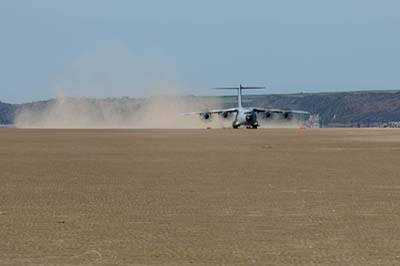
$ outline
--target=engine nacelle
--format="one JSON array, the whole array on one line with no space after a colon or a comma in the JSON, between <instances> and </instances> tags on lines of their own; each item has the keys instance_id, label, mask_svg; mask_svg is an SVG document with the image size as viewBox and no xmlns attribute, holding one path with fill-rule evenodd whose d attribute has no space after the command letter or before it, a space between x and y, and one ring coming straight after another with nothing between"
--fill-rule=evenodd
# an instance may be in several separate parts
<instances>
[{"instance_id":1,"label":"engine nacelle","mask_svg":"<svg viewBox=\"0 0 400 266\"><path fill-rule=\"evenodd\" d=\"M290 113L289 112L285 112L282 114L284 119L289 119L290 117Z\"/></svg>"},{"instance_id":2,"label":"engine nacelle","mask_svg":"<svg viewBox=\"0 0 400 266\"><path fill-rule=\"evenodd\" d=\"M272 114L271 112L266 112L265 114L265 118L271 118Z\"/></svg>"},{"instance_id":3,"label":"engine nacelle","mask_svg":"<svg viewBox=\"0 0 400 266\"><path fill-rule=\"evenodd\" d=\"M230 113L228 112L222 112L220 116L224 119L227 119L230 115Z\"/></svg>"},{"instance_id":4,"label":"engine nacelle","mask_svg":"<svg viewBox=\"0 0 400 266\"><path fill-rule=\"evenodd\" d=\"M205 120L207 120L211 118L211 113L209 112L205 112L201 114L202 118Z\"/></svg>"}]
</instances>

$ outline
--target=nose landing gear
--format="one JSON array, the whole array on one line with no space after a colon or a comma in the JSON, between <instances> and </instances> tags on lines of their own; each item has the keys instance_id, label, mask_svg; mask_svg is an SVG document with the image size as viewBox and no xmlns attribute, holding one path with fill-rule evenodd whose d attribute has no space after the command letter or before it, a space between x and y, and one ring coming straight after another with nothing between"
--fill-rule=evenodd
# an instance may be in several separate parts
<instances>
[{"instance_id":1,"label":"nose landing gear","mask_svg":"<svg viewBox=\"0 0 400 266\"><path fill-rule=\"evenodd\" d=\"M247 125L246 128L249 129L256 129L260 126L259 125L257 121L255 122L251 125ZM237 129L239 128L240 124L239 122L235 120L232 124L232 128Z\"/></svg>"},{"instance_id":2,"label":"nose landing gear","mask_svg":"<svg viewBox=\"0 0 400 266\"><path fill-rule=\"evenodd\" d=\"M259 125L257 121L252 125L249 125L245 127L248 129L257 129Z\"/></svg>"}]
</instances>

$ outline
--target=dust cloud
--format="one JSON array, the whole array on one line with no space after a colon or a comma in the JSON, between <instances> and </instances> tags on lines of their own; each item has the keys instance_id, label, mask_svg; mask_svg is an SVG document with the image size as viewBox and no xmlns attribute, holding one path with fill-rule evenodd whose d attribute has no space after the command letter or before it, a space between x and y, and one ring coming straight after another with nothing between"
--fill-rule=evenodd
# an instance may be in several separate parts
<instances>
[{"instance_id":1,"label":"dust cloud","mask_svg":"<svg viewBox=\"0 0 400 266\"><path fill-rule=\"evenodd\" d=\"M216 108L220 105L219 100L215 98L201 98L186 96L170 96L154 96L146 98L137 99L131 98L114 98L100 99L78 98L60 98L45 102L29 104L25 105L18 110L15 119L15 126L19 128L204 128L208 126L217 127L223 127L230 124L215 115L210 122L205 123L201 119L201 115L183 116L182 113L200 110L204 110L205 107Z\"/></svg>"},{"instance_id":2,"label":"dust cloud","mask_svg":"<svg viewBox=\"0 0 400 266\"><path fill-rule=\"evenodd\" d=\"M200 115L192 115L186 116L181 114L186 112L201 111L219 108L223 105L220 99L216 97L204 97L182 96L167 95L163 96L154 96L146 98L111 98L101 99L79 98L58 98L50 101L27 104L23 105L17 112L15 119L15 126L18 128L155 128L153 129L162 128L166 129L181 128L204 128L208 127L219 128L230 128L233 118L231 117L224 119L217 114L212 115L209 120L203 120ZM275 119L262 119L262 114L259 114L259 121L262 128L295 128L303 125L303 121L293 119L289 120Z\"/></svg>"},{"instance_id":3,"label":"dust cloud","mask_svg":"<svg viewBox=\"0 0 400 266\"><path fill-rule=\"evenodd\" d=\"M181 113L214 109L220 109L224 107L223 98L184 96L188 92L178 69L175 65L164 58L156 60L150 56L135 56L125 45L117 43L107 48L97 49L90 53L83 55L68 64L56 74L49 79L49 85L55 96L53 100L23 104L18 109L14 118L14 125L19 128L201 128L212 127L216 128L231 127L232 117L224 119L218 115L214 115L207 121L202 121L200 115L182 116ZM288 123L276 122L272 120L263 122L260 118L262 127L298 127L297 123L292 121Z\"/></svg>"},{"instance_id":4,"label":"dust cloud","mask_svg":"<svg viewBox=\"0 0 400 266\"><path fill-rule=\"evenodd\" d=\"M54 99L48 101L24 104L19 108L14 119L15 126L21 128L203 128L208 126L200 120L200 116L183 116L179 113L186 112L201 111L208 108L215 109L221 107L221 102L216 98L181 96L189 93L178 68L173 61L159 55L137 55L128 49L124 44L116 43L103 48L95 49L67 64L53 76L49 78L49 86L54 95ZM224 124L215 118L209 125L217 127Z\"/></svg>"}]
</instances>

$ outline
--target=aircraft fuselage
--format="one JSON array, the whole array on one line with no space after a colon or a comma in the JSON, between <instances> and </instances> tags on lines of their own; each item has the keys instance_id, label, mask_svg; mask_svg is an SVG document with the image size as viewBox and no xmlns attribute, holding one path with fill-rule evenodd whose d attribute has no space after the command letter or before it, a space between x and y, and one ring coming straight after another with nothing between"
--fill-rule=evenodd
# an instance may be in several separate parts
<instances>
[{"instance_id":1,"label":"aircraft fuselage","mask_svg":"<svg viewBox=\"0 0 400 266\"><path fill-rule=\"evenodd\" d=\"M259 127L258 126L257 115L255 111L252 109L243 108L239 108L236 114L235 119L232 124L232 128L236 128L240 126L245 126L255 128Z\"/></svg>"}]
</instances>

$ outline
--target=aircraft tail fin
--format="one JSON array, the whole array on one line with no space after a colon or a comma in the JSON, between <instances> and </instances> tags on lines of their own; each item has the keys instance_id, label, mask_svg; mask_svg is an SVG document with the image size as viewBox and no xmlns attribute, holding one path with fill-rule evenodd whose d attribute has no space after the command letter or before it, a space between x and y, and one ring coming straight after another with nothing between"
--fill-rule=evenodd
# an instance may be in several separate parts
<instances>
[{"instance_id":1,"label":"aircraft tail fin","mask_svg":"<svg viewBox=\"0 0 400 266\"><path fill-rule=\"evenodd\" d=\"M256 86L248 87L240 85L237 87L222 87L212 88L215 90L237 90L238 92L238 105L241 109L242 105L242 90L253 89L265 89L265 87L258 87Z\"/></svg>"}]
</instances>

